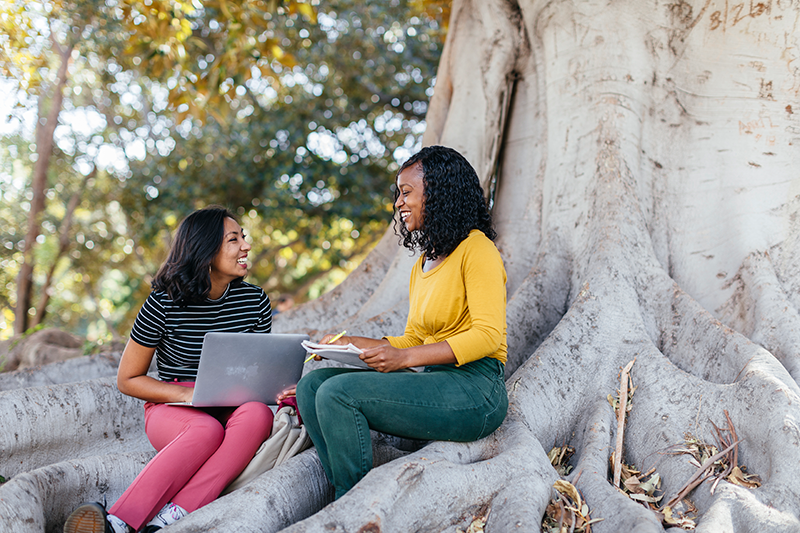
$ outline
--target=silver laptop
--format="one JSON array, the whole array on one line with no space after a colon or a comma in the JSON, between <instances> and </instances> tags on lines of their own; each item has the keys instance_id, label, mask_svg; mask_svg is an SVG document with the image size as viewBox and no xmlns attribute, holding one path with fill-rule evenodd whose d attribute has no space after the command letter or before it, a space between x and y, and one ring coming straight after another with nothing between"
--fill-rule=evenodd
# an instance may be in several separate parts
<instances>
[{"instance_id":1,"label":"silver laptop","mask_svg":"<svg viewBox=\"0 0 800 533\"><path fill-rule=\"evenodd\" d=\"M250 401L257 401L270 405L276 405L278 394L297 383L301 377L306 351L300 343L310 338L303 334L285 334L209 332L204 337L192 401L173 403L169 405L188 405L198 407L225 406L238 406Z\"/></svg>"}]
</instances>

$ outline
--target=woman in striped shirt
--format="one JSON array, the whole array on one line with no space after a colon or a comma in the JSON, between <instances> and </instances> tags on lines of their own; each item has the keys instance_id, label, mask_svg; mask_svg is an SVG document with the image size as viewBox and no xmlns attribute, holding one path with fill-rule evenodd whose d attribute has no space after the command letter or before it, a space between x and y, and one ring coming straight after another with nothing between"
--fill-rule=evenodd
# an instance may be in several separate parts
<instances>
[{"instance_id":1,"label":"woman in striped shirt","mask_svg":"<svg viewBox=\"0 0 800 533\"><path fill-rule=\"evenodd\" d=\"M271 430L274 415L267 405L257 402L249 402L237 408L201 408L165 405L169 402L191 401L204 334L211 331L256 332L269 333L271 328L271 309L269 299L261 288L244 282L250 245L246 242L244 232L231 213L224 208L213 206L193 212L181 222L168 257L152 283L153 290L137 316L121 360L117 380L120 392L145 401L145 432L158 452L108 512L98 503L83 504L71 514L64 526L64 532L130 533L142 529L146 533L152 533L210 502L242 471ZM155 354L159 379L146 375Z\"/></svg>"}]
</instances>

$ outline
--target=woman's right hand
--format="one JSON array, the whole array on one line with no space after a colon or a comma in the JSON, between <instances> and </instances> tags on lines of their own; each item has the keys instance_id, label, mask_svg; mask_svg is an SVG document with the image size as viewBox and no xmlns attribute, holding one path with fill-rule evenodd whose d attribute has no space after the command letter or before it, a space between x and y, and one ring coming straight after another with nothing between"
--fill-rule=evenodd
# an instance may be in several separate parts
<instances>
[{"instance_id":1,"label":"woman's right hand","mask_svg":"<svg viewBox=\"0 0 800 533\"><path fill-rule=\"evenodd\" d=\"M350 343L350 336L342 336L332 342L330 341L335 338L336 338L336 334L327 334L318 342L321 344L346 345Z\"/></svg>"},{"instance_id":2,"label":"woman's right hand","mask_svg":"<svg viewBox=\"0 0 800 533\"><path fill-rule=\"evenodd\" d=\"M349 343L349 337L340 337L332 342L330 341L336 338L336 334L326 334L317 344L321 344L345 345ZM313 358L314 361L321 361L324 359L320 356L315 354Z\"/></svg>"},{"instance_id":3,"label":"woman's right hand","mask_svg":"<svg viewBox=\"0 0 800 533\"><path fill-rule=\"evenodd\" d=\"M176 385L177 389L183 389L179 393L181 399L175 401L179 402L192 402L194 387L187 387Z\"/></svg>"}]
</instances>

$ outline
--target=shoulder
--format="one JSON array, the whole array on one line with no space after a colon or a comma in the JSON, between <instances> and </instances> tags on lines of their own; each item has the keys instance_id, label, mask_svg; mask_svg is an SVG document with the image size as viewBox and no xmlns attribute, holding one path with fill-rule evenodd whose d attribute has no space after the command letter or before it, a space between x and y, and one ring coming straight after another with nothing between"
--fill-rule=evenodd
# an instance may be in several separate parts
<instances>
[{"instance_id":1,"label":"shoulder","mask_svg":"<svg viewBox=\"0 0 800 533\"><path fill-rule=\"evenodd\" d=\"M262 287L243 281L237 286L231 289L236 291L250 294L254 294L266 296L266 294Z\"/></svg>"},{"instance_id":2,"label":"shoulder","mask_svg":"<svg viewBox=\"0 0 800 533\"><path fill-rule=\"evenodd\" d=\"M143 306L146 307L154 307L159 309L163 309L170 306L174 303L167 293L164 291L159 290L157 291L153 291L150 293Z\"/></svg>"},{"instance_id":3,"label":"shoulder","mask_svg":"<svg viewBox=\"0 0 800 533\"><path fill-rule=\"evenodd\" d=\"M461 250L460 262L462 273L471 275L483 280L485 280L497 273L502 273L502 278L505 282L506 276L504 263L499 251L494 243L479 230L473 230L468 237L463 241L457 250Z\"/></svg>"},{"instance_id":4,"label":"shoulder","mask_svg":"<svg viewBox=\"0 0 800 533\"><path fill-rule=\"evenodd\" d=\"M500 258L500 254L494 242L487 237L481 230L473 229L468 236L459 246L463 250L465 254L476 254L480 255L485 254L489 254L489 256Z\"/></svg>"},{"instance_id":5,"label":"shoulder","mask_svg":"<svg viewBox=\"0 0 800 533\"><path fill-rule=\"evenodd\" d=\"M242 281L234 287L230 288L226 301L230 303L239 302L248 302L254 305L256 301L260 307L269 306L269 299L263 287Z\"/></svg>"}]
</instances>

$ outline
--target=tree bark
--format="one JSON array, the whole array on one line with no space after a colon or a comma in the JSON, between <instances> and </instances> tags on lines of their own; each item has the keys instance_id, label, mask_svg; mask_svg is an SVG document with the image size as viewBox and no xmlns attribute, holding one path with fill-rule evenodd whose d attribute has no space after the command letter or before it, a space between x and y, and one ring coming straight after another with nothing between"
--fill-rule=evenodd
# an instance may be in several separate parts
<instances>
[{"instance_id":1,"label":"tree bark","mask_svg":"<svg viewBox=\"0 0 800 533\"><path fill-rule=\"evenodd\" d=\"M800 328L800 208L798 96L800 92L800 4L795 0L741 3L718 0L636 1L455 0L424 141L452 146L466 154L487 187L496 176L493 213L508 275L509 414L499 430L481 441L465 444L436 442L416 451L384 451L373 470L346 495L330 505L330 489L312 451L170 526L170 532L218 531L464 531L474 517L488 515L485 531L538 531L557 476L545 453L554 445L570 444L576 449L567 479L578 487L590 508L594 532L664 532L660 517L612 486L608 462L616 438L616 418L606 396L617 392L620 368L635 358L631 374L636 390L624 432L623 461L642 471L657 468L667 502L697 470L684 457L668 453L689 434L712 443L713 424L735 423L740 462L764 482L754 491L723 481L711 495L709 480L691 491L699 532L796 531L800 530L800 426L797 347ZM276 319L276 330L334 331L345 327L353 334L374 336L402 333L407 311L407 282L411 259L389 231L372 255L339 289ZM49 464L41 453L25 466ZM292 483L294 499L286 497L286 483Z\"/></svg>"},{"instance_id":2,"label":"tree bark","mask_svg":"<svg viewBox=\"0 0 800 533\"><path fill-rule=\"evenodd\" d=\"M34 259L33 251L41 226L41 217L45 208L45 197L47 181L47 172L54 145L54 133L63 102L63 91L68 79L68 69L73 46L61 46L54 41L53 46L61 62L57 74L49 111L47 110L45 95L40 93L38 104L38 120L36 129L37 159L34 167L31 187L33 195L28 215L27 230L24 242L23 259L17 281L17 298L14 329L15 334L22 334L28 329L29 319L28 311L32 303Z\"/></svg>"},{"instance_id":3,"label":"tree bark","mask_svg":"<svg viewBox=\"0 0 800 533\"><path fill-rule=\"evenodd\" d=\"M794 477L800 446L797 418L797 284L797 167L800 130L794 109L800 89L800 56L796 34L800 6L796 3L735 4L720 2L456 2L431 104L425 142L450 145L464 152L488 184L495 139L502 138L494 213L509 278L509 418L494 436L470 445L437 443L371 472L350 494L286 531L429 530L467 529L463 517L490 508L486 531L538 530L555 475L547 466L545 450L567 442L576 448L571 479L585 495L598 531L663 531L656 514L611 487L607 462L616 436L614 413L604 398L616 391L620 367L636 357L632 375L637 388L624 438L624 461L643 471L656 467L668 500L695 471L684 458L664 454L688 433L712 442L710 422L721 423L727 408L740 436L740 461L765 481L756 491L722 482L712 497L708 481L689 495L699 511L698 531L797 530L800 526ZM515 454L515 432L523 432L540 447L527 442L523 460ZM506 127L502 116L510 80L515 80ZM480 471L480 483L460 477Z\"/></svg>"}]
</instances>

